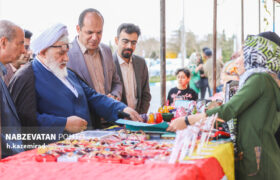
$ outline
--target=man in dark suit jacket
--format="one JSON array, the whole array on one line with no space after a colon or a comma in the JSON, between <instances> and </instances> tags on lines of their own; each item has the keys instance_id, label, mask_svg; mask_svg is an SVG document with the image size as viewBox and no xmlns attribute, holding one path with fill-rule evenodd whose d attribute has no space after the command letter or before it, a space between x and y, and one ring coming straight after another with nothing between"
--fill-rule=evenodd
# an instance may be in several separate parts
<instances>
[{"instance_id":1,"label":"man in dark suit jacket","mask_svg":"<svg viewBox=\"0 0 280 180\"><path fill-rule=\"evenodd\" d=\"M11 63L5 65L6 69L7 69L7 73L4 78L4 80L7 86L8 86L10 81L12 77L15 73L21 66L25 64L30 60L32 53L33 52L29 49L31 37L32 37L32 32L28 31L29 30L24 30L25 37L24 38L24 44L25 50L26 50L24 54L20 55L19 59L15 60Z\"/></svg>"},{"instance_id":2,"label":"man in dark suit jacket","mask_svg":"<svg viewBox=\"0 0 280 180\"><path fill-rule=\"evenodd\" d=\"M116 71L115 65L112 58L112 53L109 47L105 45L100 43L102 37L103 25L103 17L100 12L95 9L90 8L83 11L79 18L79 23L76 28L77 28L78 35L72 43L72 47L69 51L69 61L66 66L74 71L93 88L98 92L112 98L119 100L121 99L122 87L119 76Z\"/></svg>"},{"instance_id":3,"label":"man in dark suit jacket","mask_svg":"<svg viewBox=\"0 0 280 180\"><path fill-rule=\"evenodd\" d=\"M120 25L117 32L117 36L115 39L116 44L118 47L117 51L113 56L117 69L117 71L123 84L123 90L122 101L130 107L136 110L139 114L147 113L150 105L151 96L150 92L149 83L149 79L148 70L144 58L139 56L133 55L134 49L135 50L138 38L141 33L139 27L133 24L124 23Z\"/></svg>"},{"instance_id":4,"label":"man in dark suit jacket","mask_svg":"<svg viewBox=\"0 0 280 180\"><path fill-rule=\"evenodd\" d=\"M9 156L23 151L22 142L18 136L21 132L21 128L19 119L13 102L11 98L8 90L4 82L3 78L6 73L6 69L4 65L18 59L21 54L25 53L24 44L24 33L22 29L18 26L10 22L5 20L1 20L0 23L0 84L0 96L1 94L0 101L0 120L1 124L0 127L1 135L0 142L1 140L0 155L0 159Z\"/></svg>"}]
</instances>

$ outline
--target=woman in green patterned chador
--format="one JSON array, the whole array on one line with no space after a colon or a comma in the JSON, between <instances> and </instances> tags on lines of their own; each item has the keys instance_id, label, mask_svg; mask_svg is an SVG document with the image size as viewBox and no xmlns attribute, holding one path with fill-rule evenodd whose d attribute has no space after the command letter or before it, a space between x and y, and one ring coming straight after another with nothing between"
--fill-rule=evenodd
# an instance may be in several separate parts
<instances>
[{"instance_id":1,"label":"woman in green patterned chador","mask_svg":"<svg viewBox=\"0 0 280 180\"><path fill-rule=\"evenodd\" d=\"M198 83L200 79L200 72L202 69L203 62L199 53L195 52L193 53L192 53L190 57L190 61L189 64L187 68L190 69L191 73L191 78L189 84L190 88L194 90L197 94L201 91L200 90L198 86L196 86L196 83Z\"/></svg>"},{"instance_id":2,"label":"woman in green patterned chador","mask_svg":"<svg viewBox=\"0 0 280 180\"><path fill-rule=\"evenodd\" d=\"M241 69L245 69L244 73L240 74L239 90L227 103L203 113L175 119L169 126L169 130L173 131L185 128L189 124L193 124L200 119L213 114L218 113L218 117L227 121L233 118L237 118L238 123L237 140L238 154L235 165L236 175L236 179L257 180L275 180L280 178L280 149L277 140L277 134L280 123L280 96L279 81L276 74L280 72L280 38L275 32L265 32L255 36L251 35L247 37L243 47L243 57L240 64L245 66L239 66L239 73Z\"/></svg>"}]
</instances>

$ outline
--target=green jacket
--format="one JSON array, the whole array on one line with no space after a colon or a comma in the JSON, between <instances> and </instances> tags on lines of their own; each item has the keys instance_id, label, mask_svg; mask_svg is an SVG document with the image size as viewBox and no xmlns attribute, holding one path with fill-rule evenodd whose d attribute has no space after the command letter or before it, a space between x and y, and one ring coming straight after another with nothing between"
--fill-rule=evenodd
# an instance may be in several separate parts
<instances>
[{"instance_id":1,"label":"green jacket","mask_svg":"<svg viewBox=\"0 0 280 180\"><path fill-rule=\"evenodd\" d=\"M280 179L280 150L275 137L275 134L280 124L280 93L278 85L270 75L266 73L258 73L251 76L245 83L242 89L233 96L228 103L216 108L206 111L207 116L217 113L220 118L227 121L233 118L237 118L238 122L237 133L237 146L240 151L243 152L243 159L236 161L236 179L272 180L276 179Z\"/></svg>"},{"instance_id":2,"label":"green jacket","mask_svg":"<svg viewBox=\"0 0 280 180\"><path fill-rule=\"evenodd\" d=\"M199 72L195 72L196 65L191 65L193 66L189 66L189 68L191 72L191 78L189 84L190 88L192 89L197 93L201 92L200 91L200 89L196 87L195 83L199 81L200 79L200 72L198 71Z\"/></svg>"}]
</instances>

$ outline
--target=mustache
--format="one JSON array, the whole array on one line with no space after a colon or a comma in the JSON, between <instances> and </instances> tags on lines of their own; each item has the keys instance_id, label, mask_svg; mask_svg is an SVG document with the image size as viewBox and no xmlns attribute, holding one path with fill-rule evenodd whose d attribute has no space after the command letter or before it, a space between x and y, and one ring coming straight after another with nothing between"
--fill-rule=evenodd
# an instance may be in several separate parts
<instances>
[{"instance_id":1,"label":"mustache","mask_svg":"<svg viewBox=\"0 0 280 180\"><path fill-rule=\"evenodd\" d=\"M59 63L59 65L66 65L67 63L67 61L62 61L64 62Z\"/></svg>"},{"instance_id":2,"label":"mustache","mask_svg":"<svg viewBox=\"0 0 280 180\"><path fill-rule=\"evenodd\" d=\"M133 50L130 48L126 48L128 49L124 49L123 52L126 51L130 51L132 54Z\"/></svg>"}]
</instances>

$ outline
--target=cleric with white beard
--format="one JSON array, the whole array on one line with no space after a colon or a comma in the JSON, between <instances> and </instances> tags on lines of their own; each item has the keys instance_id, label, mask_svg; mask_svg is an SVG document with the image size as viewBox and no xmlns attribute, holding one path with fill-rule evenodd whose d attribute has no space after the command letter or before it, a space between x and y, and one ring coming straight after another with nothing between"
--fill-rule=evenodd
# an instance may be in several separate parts
<instances>
[{"instance_id":1,"label":"cleric with white beard","mask_svg":"<svg viewBox=\"0 0 280 180\"><path fill-rule=\"evenodd\" d=\"M58 135L66 133L76 133L88 129L94 129L97 123L95 116L97 115L103 118L109 122L112 122L118 119L118 112L122 111L130 114L131 119L137 121L143 121L137 112L120 102L114 100L98 93L81 80L74 72L66 68L66 63L69 61L67 53L70 47L68 36L67 27L62 24L56 24L42 33L40 36L31 43L31 48L35 54L37 54L36 58L16 73L10 84L10 91L15 102L23 126L32 126L38 127L38 133L54 133Z\"/></svg>"}]
</instances>

